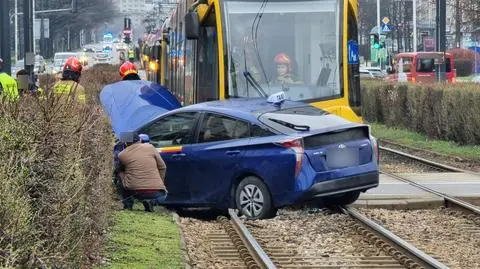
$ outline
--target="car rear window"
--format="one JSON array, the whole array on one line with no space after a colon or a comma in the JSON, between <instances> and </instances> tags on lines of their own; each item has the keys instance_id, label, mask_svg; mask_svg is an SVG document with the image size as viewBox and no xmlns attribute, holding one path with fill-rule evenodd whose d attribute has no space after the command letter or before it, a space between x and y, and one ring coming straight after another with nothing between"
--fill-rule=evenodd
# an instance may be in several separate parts
<instances>
[{"instance_id":1,"label":"car rear window","mask_svg":"<svg viewBox=\"0 0 480 269\"><path fill-rule=\"evenodd\" d=\"M265 113L260 116L259 119L261 122L274 129L286 134L295 132L300 131L307 131L311 129L315 129L319 128L324 127L324 122L319 121L317 117L323 116L329 113L325 111L311 106L305 106L299 107L289 108L281 110L270 112Z\"/></svg>"}]
</instances>

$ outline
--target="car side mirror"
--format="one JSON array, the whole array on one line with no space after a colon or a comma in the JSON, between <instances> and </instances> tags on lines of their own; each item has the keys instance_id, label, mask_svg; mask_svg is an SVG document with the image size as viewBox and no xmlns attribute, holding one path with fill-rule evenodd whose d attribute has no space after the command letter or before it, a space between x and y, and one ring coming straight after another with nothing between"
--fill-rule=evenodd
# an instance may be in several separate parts
<instances>
[{"instance_id":1,"label":"car side mirror","mask_svg":"<svg viewBox=\"0 0 480 269\"><path fill-rule=\"evenodd\" d=\"M198 15L198 13L194 11L190 11L192 12L188 12L185 16L185 26L186 38L189 40L195 40L199 39L200 31L200 23Z\"/></svg>"}]
</instances>

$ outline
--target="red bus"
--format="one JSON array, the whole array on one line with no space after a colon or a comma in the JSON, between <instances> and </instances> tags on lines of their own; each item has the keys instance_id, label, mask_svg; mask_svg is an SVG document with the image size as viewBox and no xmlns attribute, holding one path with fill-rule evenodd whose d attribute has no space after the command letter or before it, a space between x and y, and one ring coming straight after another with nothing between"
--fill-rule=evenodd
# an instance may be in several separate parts
<instances>
[{"instance_id":1,"label":"red bus","mask_svg":"<svg viewBox=\"0 0 480 269\"><path fill-rule=\"evenodd\" d=\"M401 82L424 83L435 83L437 80L437 69L441 63L446 63L445 78L446 82L451 83L456 83L456 73L453 55L449 53L435 52L417 52L415 53L399 53L395 58L394 68L392 73L389 77L388 81Z\"/></svg>"}]
</instances>

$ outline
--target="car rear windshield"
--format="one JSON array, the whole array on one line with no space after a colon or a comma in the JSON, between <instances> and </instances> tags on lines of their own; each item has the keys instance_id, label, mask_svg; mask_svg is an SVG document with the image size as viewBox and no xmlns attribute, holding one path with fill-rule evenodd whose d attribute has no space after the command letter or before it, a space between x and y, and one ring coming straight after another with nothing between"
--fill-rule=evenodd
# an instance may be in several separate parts
<instances>
[{"instance_id":1,"label":"car rear windshield","mask_svg":"<svg viewBox=\"0 0 480 269\"><path fill-rule=\"evenodd\" d=\"M318 118L329 113L325 111L311 106L303 106L301 107L288 108L271 112L263 113L259 118L259 120L268 126L281 132L287 134L299 131L307 131L311 129L315 129L319 128L324 127L324 123L318 120Z\"/></svg>"}]
</instances>

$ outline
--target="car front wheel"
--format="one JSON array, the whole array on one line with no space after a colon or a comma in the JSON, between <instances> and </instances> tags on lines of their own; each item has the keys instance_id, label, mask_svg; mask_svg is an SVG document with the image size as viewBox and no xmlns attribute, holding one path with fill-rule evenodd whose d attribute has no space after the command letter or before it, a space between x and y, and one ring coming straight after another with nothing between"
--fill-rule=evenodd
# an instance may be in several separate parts
<instances>
[{"instance_id":1,"label":"car front wheel","mask_svg":"<svg viewBox=\"0 0 480 269\"><path fill-rule=\"evenodd\" d=\"M272 201L271 196L266 185L258 178L253 176L250 176L243 179L237 187L235 194L235 199L237 207L241 214L245 215L249 219L260 219L269 218L273 216L275 212Z\"/></svg>"}]
</instances>

